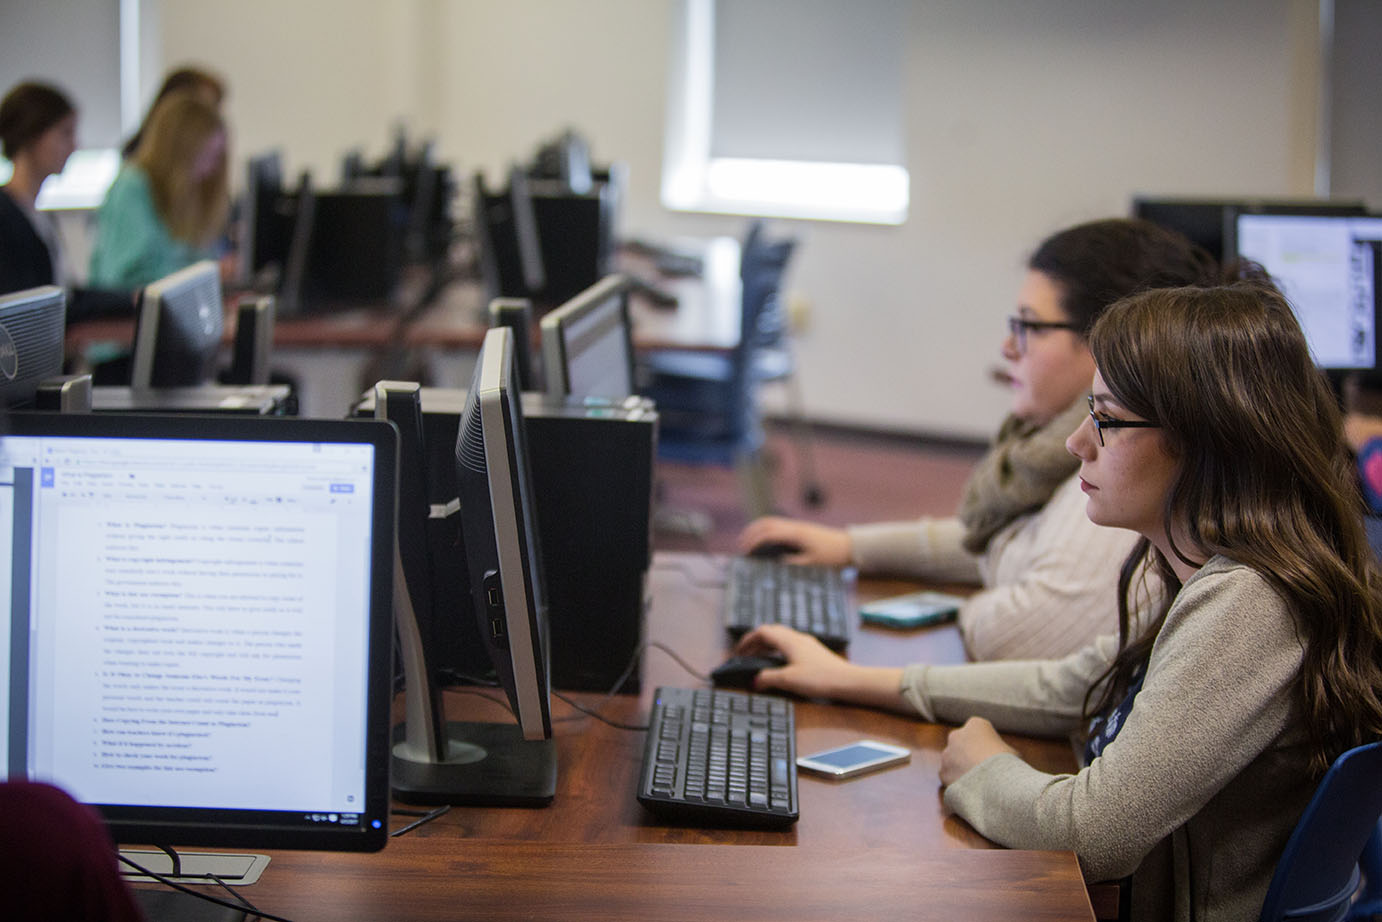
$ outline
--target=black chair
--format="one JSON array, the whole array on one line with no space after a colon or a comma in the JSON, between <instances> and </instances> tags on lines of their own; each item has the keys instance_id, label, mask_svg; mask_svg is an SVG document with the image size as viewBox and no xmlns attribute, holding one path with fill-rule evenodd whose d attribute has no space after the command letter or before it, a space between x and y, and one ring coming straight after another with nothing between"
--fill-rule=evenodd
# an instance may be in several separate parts
<instances>
[{"instance_id":1,"label":"black chair","mask_svg":"<svg viewBox=\"0 0 1382 922\"><path fill-rule=\"evenodd\" d=\"M1328 770L1300 818L1279 859L1262 908L1260 922L1338 922L1350 917L1350 903L1358 889L1361 876L1359 862L1369 840L1377 838L1379 818L1382 814L1382 741L1353 748L1340 756ZM1370 873L1370 885L1375 891L1377 883ZM1372 853L1376 861L1376 844Z\"/></svg>"},{"instance_id":2,"label":"black chair","mask_svg":"<svg viewBox=\"0 0 1382 922\"><path fill-rule=\"evenodd\" d=\"M763 449L764 439L757 389L761 379L754 367L763 345L759 332L760 318L777 309L780 285L796 243L791 238L768 243L759 229L751 231L741 254L741 315L739 344L727 354L669 350L646 356L639 369L640 391L655 400L659 415L658 455L661 459L682 463L733 467L739 471L744 491L746 513L751 517L768 513L773 507L772 491Z\"/></svg>"}]
</instances>

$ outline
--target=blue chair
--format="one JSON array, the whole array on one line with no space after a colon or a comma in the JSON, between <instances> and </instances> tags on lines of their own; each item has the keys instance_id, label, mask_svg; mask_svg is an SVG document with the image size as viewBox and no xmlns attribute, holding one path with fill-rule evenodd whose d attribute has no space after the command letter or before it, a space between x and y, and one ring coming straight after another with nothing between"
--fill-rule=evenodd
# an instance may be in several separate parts
<instances>
[{"instance_id":1,"label":"blue chair","mask_svg":"<svg viewBox=\"0 0 1382 922\"><path fill-rule=\"evenodd\" d=\"M659 416L658 457L667 461L737 468L744 488L746 510L750 517L765 514L773 509L772 492L763 450L764 438L757 389L760 379L755 370L755 358L761 354L764 340L759 331L762 316L776 309L780 286L796 242L791 239L769 242L756 221L741 248L741 310L739 342L731 352L723 354L671 350L652 354L642 360L639 368L640 392L656 400Z\"/></svg>"},{"instance_id":2,"label":"blue chair","mask_svg":"<svg viewBox=\"0 0 1382 922\"><path fill-rule=\"evenodd\" d=\"M1382 917L1382 820L1379 820L1360 857L1359 866L1364 878L1363 886L1356 900L1350 908L1347 918L1350 922L1359 922Z\"/></svg>"},{"instance_id":3,"label":"blue chair","mask_svg":"<svg viewBox=\"0 0 1382 922\"><path fill-rule=\"evenodd\" d=\"M1350 903L1361 881L1359 862L1371 837L1375 870L1379 818L1382 814L1382 741L1357 747L1342 754L1328 770L1289 838L1269 886L1260 917L1261 922L1339 922L1350 916ZM1369 886L1376 891L1378 882L1370 875Z\"/></svg>"}]
</instances>

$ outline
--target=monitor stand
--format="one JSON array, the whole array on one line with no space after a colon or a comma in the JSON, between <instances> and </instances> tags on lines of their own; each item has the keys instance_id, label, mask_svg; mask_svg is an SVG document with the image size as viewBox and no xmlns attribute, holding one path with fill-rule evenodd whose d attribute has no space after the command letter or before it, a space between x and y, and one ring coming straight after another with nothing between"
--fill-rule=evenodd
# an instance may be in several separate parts
<instances>
[{"instance_id":1,"label":"monitor stand","mask_svg":"<svg viewBox=\"0 0 1382 922\"><path fill-rule=\"evenodd\" d=\"M176 852L176 865L168 852L128 849L119 852L143 868L178 883L204 886L220 881L229 886L242 886L256 883L270 859L268 855L200 852ZM242 922L247 918L245 910L224 906L185 892L161 887L157 889L133 888L132 893L149 922ZM127 882L156 882L154 878L144 875L122 863L122 875ZM225 900L226 890L219 888L211 894Z\"/></svg>"},{"instance_id":2,"label":"monitor stand","mask_svg":"<svg viewBox=\"0 0 1382 922\"><path fill-rule=\"evenodd\" d=\"M248 910L237 910L201 899L193 895L170 889L134 889L132 893L147 922L246 922Z\"/></svg>"},{"instance_id":3,"label":"monitor stand","mask_svg":"<svg viewBox=\"0 0 1382 922\"><path fill-rule=\"evenodd\" d=\"M434 762L409 744L406 723L395 727L390 779L394 796L402 802L429 805L443 804L493 806L544 807L554 800L557 776L556 746L553 740L524 740L517 725L463 722L445 722L444 750Z\"/></svg>"}]
</instances>

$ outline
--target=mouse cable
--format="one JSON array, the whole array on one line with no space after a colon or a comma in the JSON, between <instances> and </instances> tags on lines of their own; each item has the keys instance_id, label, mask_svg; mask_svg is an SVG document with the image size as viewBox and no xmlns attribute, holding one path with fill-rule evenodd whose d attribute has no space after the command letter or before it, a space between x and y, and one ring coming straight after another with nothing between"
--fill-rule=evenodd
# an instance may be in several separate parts
<instances>
[{"instance_id":1,"label":"mouse cable","mask_svg":"<svg viewBox=\"0 0 1382 922\"><path fill-rule=\"evenodd\" d=\"M174 880L163 874L149 870L121 853L118 860L129 866L140 875L148 877L169 887L198 899L227 908L248 912L255 917L276 922L292 922L292 920L260 911L247 900L235 893L236 902L199 892ZM223 882L217 879L218 883L225 887Z\"/></svg>"},{"instance_id":2,"label":"mouse cable","mask_svg":"<svg viewBox=\"0 0 1382 922\"><path fill-rule=\"evenodd\" d=\"M696 588L715 590L724 590L728 585L728 579L717 580L703 579L688 566L679 562L660 560L655 558L650 569L676 572L682 575L690 585Z\"/></svg>"}]
</instances>

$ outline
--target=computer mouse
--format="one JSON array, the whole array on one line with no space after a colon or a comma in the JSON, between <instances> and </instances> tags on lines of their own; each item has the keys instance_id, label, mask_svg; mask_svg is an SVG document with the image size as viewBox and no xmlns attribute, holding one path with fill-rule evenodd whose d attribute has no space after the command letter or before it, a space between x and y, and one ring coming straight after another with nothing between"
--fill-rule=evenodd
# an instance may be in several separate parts
<instances>
[{"instance_id":1,"label":"computer mouse","mask_svg":"<svg viewBox=\"0 0 1382 922\"><path fill-rule=\"evenodd\" d=\"M756 545L748 551L748 556L753 558L772 559L777 559L790 554L795 554L801 551L801 547L793 543L784 541L767 541Z\"/></svg>"},{"instance_id":2,"label":"computer mouse","mask_svg":"<svg viewBox=\"0 0 1382 922\"><path fill-rule=\"evenodd\" d=\"M763 669L780 667L786 665L788 661L783 655L770 653L759 655L742 655L732 656L711 672L712 684L718 687L751 689L756 675Z\"/></svg>"}]
</instances>

